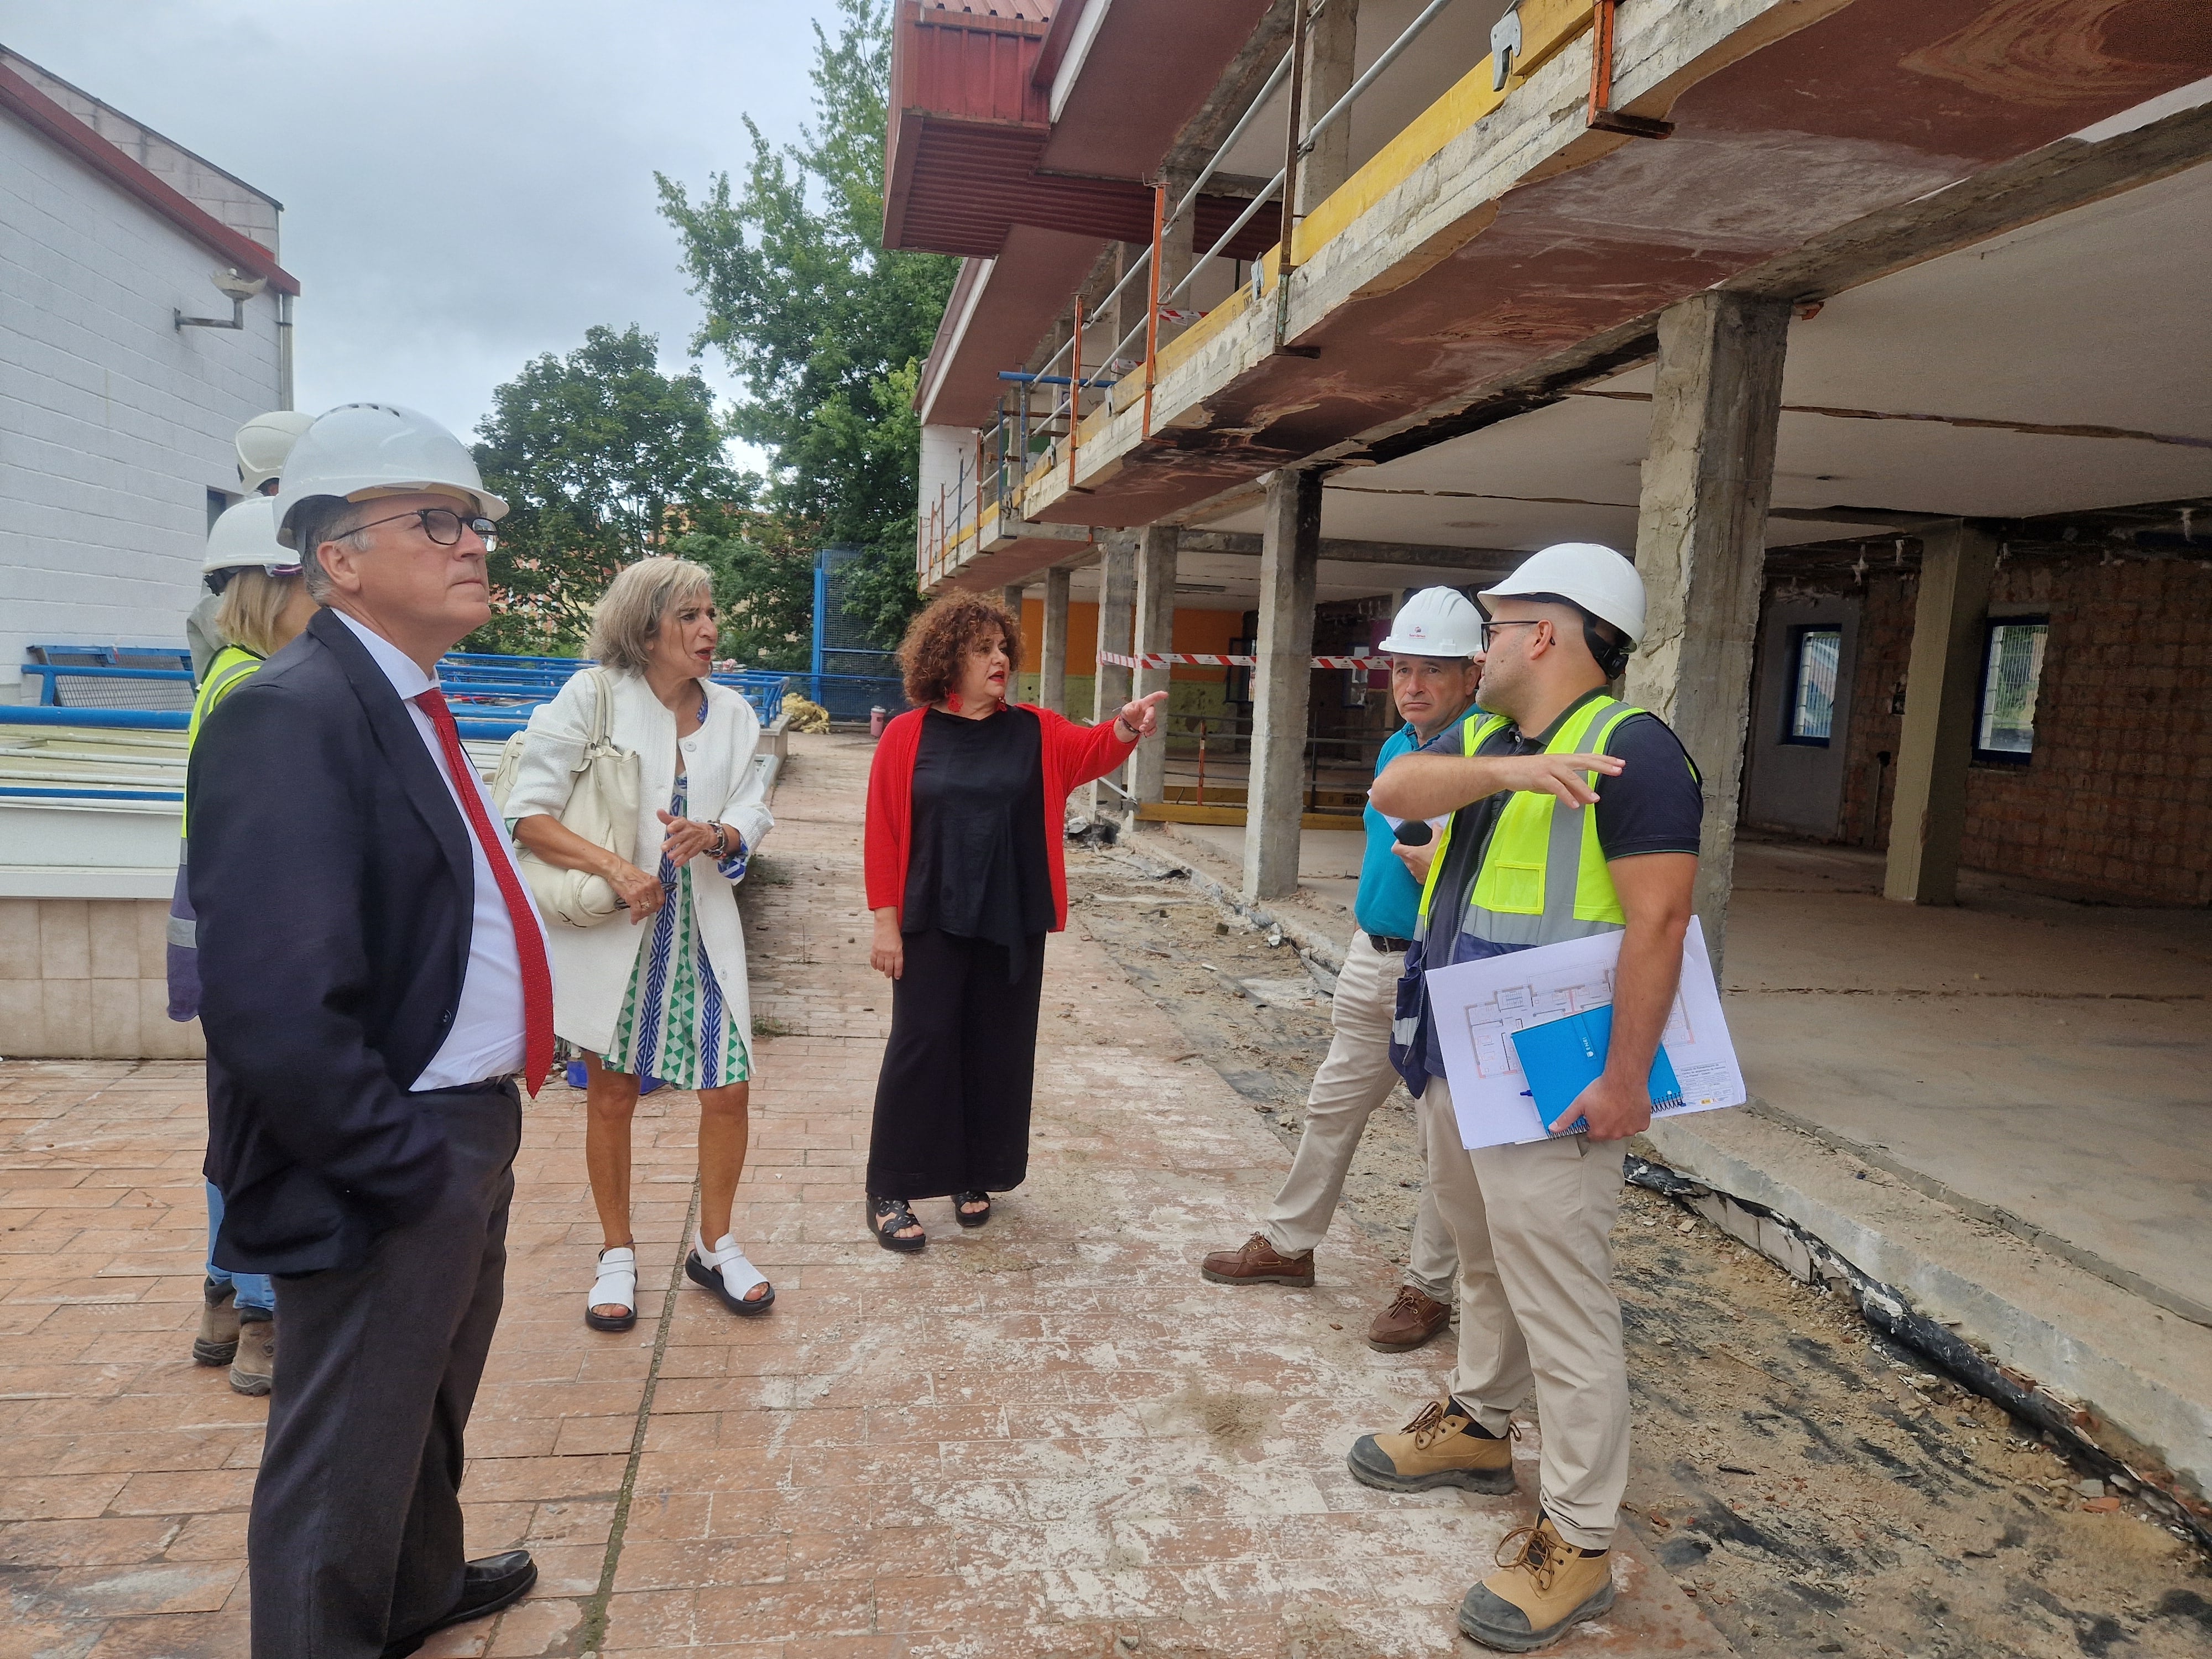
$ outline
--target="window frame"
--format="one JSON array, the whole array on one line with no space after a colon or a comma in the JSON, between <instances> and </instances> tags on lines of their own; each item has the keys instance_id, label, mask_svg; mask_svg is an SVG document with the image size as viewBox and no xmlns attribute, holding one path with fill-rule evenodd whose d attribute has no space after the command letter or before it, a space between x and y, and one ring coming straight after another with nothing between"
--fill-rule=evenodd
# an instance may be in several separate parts
<instances>
[{"instance_id":1,"label":"window frame","mask_svg":"<svg viewBox=\"0 0 2212 1659\"><path fill-rule=\"evenodd\" d=\"M1789 625L1788 668L1783 700L1780 742L1787 746L1827 749L1833 745L1838 706L1834 693L1841 690L1843 677L1843 646L1845 629L1841 622L1821 622ZM1801 735L1795 731L1806 639L1814 634L1834 635L1836 641L1835 684L1832 690L1829 735L1818 737Z\"/></svg>"},{"instance_id":2,"label":"window frame","mask_svg":"<svg viewBox=\"0 0 2212 1659\"><path fill-rule=\"evenodd\" d=\"M1992 648L1996 630L2005 628L2041 627L2045 630L2044 655L2038 665L2036 689L2039 714L2041 699L2041 675L2049 658L2051 619L2047 612L1984 616L1980 634L1980 649L1972 737L1972 759L1975 764L2024 769L2033 763L2035 753L2035 725L2029 725L2030 745L2027 750L1994 750L1984 748L1980 741L1989 708L1992 677Z\"/></svg>"}]
</instances>

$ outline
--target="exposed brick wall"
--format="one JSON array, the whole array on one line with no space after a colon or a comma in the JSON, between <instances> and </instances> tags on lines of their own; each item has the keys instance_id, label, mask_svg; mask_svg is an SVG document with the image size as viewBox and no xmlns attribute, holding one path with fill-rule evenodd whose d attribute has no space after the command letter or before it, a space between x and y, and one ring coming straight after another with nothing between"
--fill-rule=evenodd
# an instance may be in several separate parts
<instances>
[{"instance_id":1,"label":"exposed brick wall","mask_svg":"<svg viewBox=\"0 0 2212 1659\"><path fill-rule=\"evenodd\" d=\"M1868 573L1861 613L1847 741L1849 755L1840 824L1842 839L1861 846L1887 847L1894 781L1893 766L1902 726L1902 714L1892 712L1897 692L1906 678L1917 585L1917 572L1893 569ZM1893 764L1882 764L1878 757L1886 753Z\"/></svg>"},{"instance_id":2,"label":"exposed brick wall","mask_svg":"<svg viewBox=\"0 0 2212 1659\"><path fill-rule=\"evenodd\" d=\"M2136 902L2212 905L2212 565L2192 560L2124 560L2106 567L2090 553L2075 561L2009 561L1993 583L1992 605L2035 606L2051 618L2037 712L2037 751L2027 767L1976 764L1969 774L1962 862L1973 868L2046 879L2091 896ZM1884 769L1878 814L1872 799L1878 753L1895 755L1902 721L1890 708L1909 659L1917 580L1911 572L1868 574L1853 702L1842 835L1857 844L1887 847L1893 778Z\"/></svg>"}]
</instances>

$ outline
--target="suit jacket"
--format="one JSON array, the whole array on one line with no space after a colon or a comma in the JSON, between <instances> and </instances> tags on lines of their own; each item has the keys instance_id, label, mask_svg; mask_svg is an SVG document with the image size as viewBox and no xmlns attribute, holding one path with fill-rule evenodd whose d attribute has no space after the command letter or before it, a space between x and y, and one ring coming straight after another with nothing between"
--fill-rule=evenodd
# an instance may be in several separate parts
<instances>
[{"instance_id":1,"label":"suit jacket","mask_svg":"<svg viewBox=\"0 0 2212 1659\"><path fill-rule=\"evenodd\" d=\"M210 1120L205 1172L226 1197L215 1260L230 1271L301 1273L357 1264L379 1232L427 1207L447 1177L444 1130L407 1092L441 1045L456 1014L469 952L473 896L471 834L409 714L381 670L337 616L325 611L214 713L199 734L188 771L189 888L198 921Z\"/></svg>"}]
</instances>

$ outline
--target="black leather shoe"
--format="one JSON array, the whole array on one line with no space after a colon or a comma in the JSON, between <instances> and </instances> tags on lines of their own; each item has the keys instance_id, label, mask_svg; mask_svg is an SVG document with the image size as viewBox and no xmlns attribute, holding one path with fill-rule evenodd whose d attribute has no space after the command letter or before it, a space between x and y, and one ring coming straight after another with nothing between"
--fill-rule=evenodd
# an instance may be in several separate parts
<instances>
[{"instance_id":1,"label":"black leather shoe","mask_svg":"<svg viewBox=\"0 0 2212 1659\"><path fill-rule=\"evenodd\" d=\"M538 1569L527 1551L517 1550L466 1563L461 1598L446 1615L409 1637L389 1642L382 1650L382 1659L405 1659L421 1648L429 1635L449 1626L489 1615L522 1600L538 1580Z\"/></svg>"}]
</instances>

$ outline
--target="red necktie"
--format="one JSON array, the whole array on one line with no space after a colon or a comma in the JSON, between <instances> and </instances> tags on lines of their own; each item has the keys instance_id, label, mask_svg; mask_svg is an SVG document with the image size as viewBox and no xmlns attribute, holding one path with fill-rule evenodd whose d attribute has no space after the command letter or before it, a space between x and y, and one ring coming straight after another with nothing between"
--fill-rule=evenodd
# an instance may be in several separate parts
<instances>
[{"instance_id":1,"label":"red necktie","mask_svg":"<svg viewBox=\"0 0 2212 1659\"><path fill-rule=\"evenodd\" d=\"M525 1000L526 1048L524 1074L529 1093L535 1097L551 1067L554 1044L551 977L541 930L503 838L495 837L483 801L475 769L462 748L455 722L442 693L434 687L412 699L428 714L439 738L454 792L495 875L509 914L515 940Z\"/></svg>"}]
</instances>

